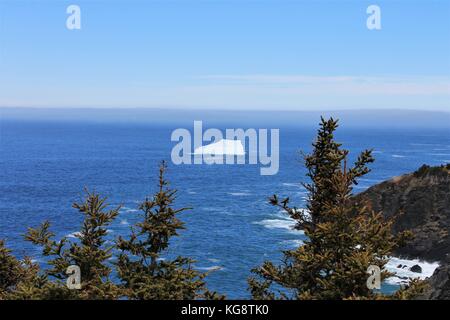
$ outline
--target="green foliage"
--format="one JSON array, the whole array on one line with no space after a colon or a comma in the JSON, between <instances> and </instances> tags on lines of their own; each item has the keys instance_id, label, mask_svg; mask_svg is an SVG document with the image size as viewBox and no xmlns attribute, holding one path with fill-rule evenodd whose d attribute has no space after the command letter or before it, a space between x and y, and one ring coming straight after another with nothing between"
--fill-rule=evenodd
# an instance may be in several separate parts
<instances>
[{"instance_id":1,"label":"green foliage","mask_svg":"<svg viewBox=\"0 0 450 320\"><path fill-rule=\"evenodd\" d=\"M161 256L167 249L171 238L178 235L178 231L184 228L184 223L177 218L178 214L189 208L174 209L173 204L176 198L177 191L168 187L169 183L164 176L167 167L165 161L159 167L159 177L158 190L152 198L148 198L139 206L142 213L142 221L136 224L132 231L131 237L127 240L119 237L117 246L121 251L117 262L118 274L122 281L127 296L132 299L171 299L220 298L219 296L206 290L204 280L205 275L193 269L194 260L180 256L172 260Z\"/></svg>"},{"instance_id":2,"label":"green foliage","mask_svg":"<svg viewBox=\"0 0 450 320\"><path fill-rule=\"evenodd\" d=\"M178 235L185 225L177 216L190 208L174 208L177 191L170 188L165 176L167 166L164 162L160 165L158 191L140 205L141 219L131 230L129 238L118 237L114 243L106 241L107 227L118 217L120 206L109 211L106 199L95 193L86 192L85 200L72 206L84 217L81 229L76 235L77 240L71 242L66 238L55 240L48 221L37 228L30 228L25 236L27 240L42 247L42 255L47 267L43 270L28 258L21 260L15 258L0 239L0 299L131 299L135 300L152 299L224 299L219 294L207 290L204 279L208 275L194 269L194 260L184 256L171 257L168 251L172 239ZM348 165L348 151L334 140L334 133L338 126L337 121L323 119L311 154L304 157L310 183L303 184L309 193L307 210L290 206L289 198L280 199L274 194L269 203L282 209L296 221L296 229L303 230L308 238L305 244L294 250L284 251L281 266L268 261L253 271L255 275L248 280L253 299L411 299L421 295L425 288L424 282L414 280L406 287L389 296L367 289L368 265L380 266L382 280L391 275L384 268L392 251L403 244L411 235L407 231L394 236L391 231L394 218L385 220L382 214L374 212L364 203L356 203L352 197L352 189L359 179L371 170L366 166L374 161L370 150L363 151L351 166ZM67 289L67 268L74 265L81 268L81 288L76 290ZM427 174L434 170L424 165L416 174ZM118 284L111 280L113 271L117 271ZM109 262L114 255L118 256L115 263Z\"/></svg>"},{"instance_id":3,"label":"green foliage","mask_svg":"<svg viewBox=\"0 0 450 320\"><path fill-rule=\"evenodd\" d=\"M54 234L49 231L50 226L49 222L45 222L38 228L29 228L25 239L35 244L43 247L42 255L48 258L47 264L51 267L46 272L47 276L55 280L44 294L48 299L113 299L119 297L119 291L116 285L109 280L111 269L108 264L108 259L112 257L113 246L107 246L105 238L107 231L106 227L117 217L120 207L111 210L107 210L106 198L102 198L97 194L86 191L86 199L81 203L74 203L72 207L76 209L85 217L80 232L76 233L77 242L70 242L65 237L58 241L53 240ZM73 264L81 268L81 290L69 290L66 285L68 275L66 274L67 268Z\"/></svg>"},{"instance_id":4,"label":"green foliage","mask_svg":"<svg viewBox=\"0 0 450 320\"><path fill-rule=\"evenodd\" d=\"M304 184L309 194L307 210L303 210L289 206L289 198L279 199L275 194L270 200L271 204L281 208L292 218L296 220L296 229L303 230L308 238L305 244L294 250L283 251L284 257L282 263L279 267L268 261L258 268L254 269L255 277L249 278L249 287L254 299L365 299L388 298L381 294L368 289L366 284L368 277L367 270L370 265L378 266L382 270L381 281L391 276L384 268L388 260L389 254L409 237L411 233L405 232L394 236L391 231L393 220L385 220L382 214L371 211L365 204L352 202L352 188L359 179L371 170L366 166L374 161L370 150L363 151L352 166L348 165L348 151L341 148L341 144L334 141L334 132L338 126L338 122L332 119L326 120L322 119L315 143L313 143L313 153L305 156L305 163L308 170L309 183Z\"/></svg>"},{"instance_id":5,"label":"green foliage","mask_svg":"<svg viewBox=\"0 0 450 320\"><path fill-rule=\"evenodd\" d=\"M419 178L424 177L428 175L433 176L447 177L450 172L450 164L432 167L429 166L424 164L419 169L415 171L413 175L417 178Z\"/></svg>"},{"instance_id":6,"label":"green foliage","mask_svg":"<svg viewBox=\"0 0 450 320\"><path fill-rule=\"evenodd\" d=\"M45 277L38 274L40 268L28 258L26 258L22 261L17 260L12 254L10 250L6 248L3 240L0 240L0 300L9 299L27 299L37 298L39 289L45 285L46 281Z\"/></svg>"},{"instance_id":7,"label":"green foliage","mask_svg":"<svg viewBox=\"0 0 450 320\"><path fill-rule=\"evenodd\" d=\"M143 213L143 219L133 229L129 239L118 238L116 243L106 241L107 228L119 214L120 206L108 211L107 199L86 190L86 198L80 203L74 203L73 207L84 217L80 232L75 233L76 241L70 241L65 237L60 240L54 240L54 235L50 230L50 222L45 222L36 228L29 228L24 239L42 247L42 255L49 268L42 270L27 257L22 261L17 260L5 246L4 241L0 241L0 299L116 299L120 298L133 299L220 299L225 298L206 289L204 279L208 274L196 271L193 267L194 260L179 256L172 260L164 259L161 255L167 251L171 237L178 235L178 231L184 228L183 222L177 218L177 214L189 208L173 209L172 205L176 197L176 190L169 189L163 174L168 166L163 162L160 167L159 176L159 190L151 199L147 199L139 206ZM79 266L81 273L81 289L68 289L67 282L69 276L66 272L69 266ZM121 284L115 284L111 279L113 264L109 262L114 253L119 253L116 268Z\"/></svg>"},{"instance_id":8,"label":"green foliage","mask_svg":"<svg viewBox=\"0 0 450 320\"><path fill-rule=\"evenodd\" d=\"M24 267L21 262L11 255L11 250L6 248L3 240L0 240L0 297L4 297L18 286L26 272Z\"/></svg>"}]
</instances>

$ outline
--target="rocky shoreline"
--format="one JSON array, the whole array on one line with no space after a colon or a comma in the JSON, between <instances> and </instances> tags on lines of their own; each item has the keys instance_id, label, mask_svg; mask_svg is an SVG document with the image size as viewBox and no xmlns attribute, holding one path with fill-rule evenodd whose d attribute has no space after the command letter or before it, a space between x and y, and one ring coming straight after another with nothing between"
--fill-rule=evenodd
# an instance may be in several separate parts
<instances>
[{"instance_id":1,"label":"rocky shoreline","mask_svg":"<svg viewBox=\"0 0 450 320\"><path fill-rule=\"evenodd\" d=\"M405 246L395 252L396 256L409 259L417 259L430 262L438 261L440 265L428 280L430 287L423 299L450 299L450 163L444 166L432 167L425 165L413 173L403 175L378 184L355 196L355 201L367 204L376 211L381 211L387 218L398 216L393 227L394 233L410 229L415 237ZM419 274L422 272L420 265L414 265L408 269ZM398 270L404 269L402 265L397 265Z\"/></svg>"}]
</instances>

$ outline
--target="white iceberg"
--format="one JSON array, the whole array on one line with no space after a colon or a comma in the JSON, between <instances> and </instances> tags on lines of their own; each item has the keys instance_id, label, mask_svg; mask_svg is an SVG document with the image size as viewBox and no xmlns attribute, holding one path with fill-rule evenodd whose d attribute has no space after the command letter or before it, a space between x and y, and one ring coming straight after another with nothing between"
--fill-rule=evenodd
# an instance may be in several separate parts
<instances>
[{"instance_id":1,"label":"white iceberg","mask_svg":"<svg viewBox=\"0 0 450 320\"><path fill-rule=\"evenodd\" d=\"M222 139L220 141L204 146L199 147L194 150L194 155L230 155L241 156L245 155L245 151L241 141L239 140Z\"/></svg>"}]
</instances>

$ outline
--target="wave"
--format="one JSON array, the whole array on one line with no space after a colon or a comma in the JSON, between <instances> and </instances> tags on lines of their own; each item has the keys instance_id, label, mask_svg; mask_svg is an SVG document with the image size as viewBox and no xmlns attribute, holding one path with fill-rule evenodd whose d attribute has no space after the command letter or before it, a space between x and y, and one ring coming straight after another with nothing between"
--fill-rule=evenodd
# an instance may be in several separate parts
<instances>
[{"instance_id":1,"label":"wave","mask_svg":"<svg viewBox=\"0 0 450 320\"><path fill-rule=\"evenodd\" d=\"M386 279L386 283L391 284L398 285L407 283L411 279L416 278L425 279L431 276L434 272L437 267L439 267L439 262L428 262L422 261L418 259L402 259L395 257L391 257L389 261L386 265L386 269L391 272L397 274L394 276ZM422 273L417 273L410 271L410 268L415 265L419 265L422 269ZM402 265L402 267L398 268L399 265Z\"/></svg>"},{"instance_id":2,"label":"wave","mask_svg":"<svg viewBox=\"0 0 450 320\"><path fill-rule=\"evenodd\" d=\"M125 206L123 206L120 210L120 211L125 212L136 212L140 210L133 208L132 208Z\"/></svg>"},{"instance_id":3,"label":"wave","mask_svg":"<svg viewBox=\"0 0 450 320\"><path fill-rule=\"evenodd\" d=\"M300 183L291 183L285 182L287 183L282 183L283 186L293 187L300 188L304 189L303 185Z\"/></svg>"},{"instance_id":4,"label":"wave","mask_svg":"<svg viewBox=\"0 0 450 320\"><path fill-rule=\"evenodd\" d=\"M250 193L244 192L228 192L229 195L236 196L247 196L251 195Z\"/></svg>"},{"instance_id":5,"label":"wave","mask_svg":"<svg viewBox=\"0 0 450 320\"><path fill-rule=\"evenodd\" d=\"M124 219L120 221L120 224L123 225L129 225L129 222L126 220Z\"/></svg>"},{"instance_id":6,"label":"wave","mask_svg":"<svg viewBox=\"0 0 450 320\"><path fill-rule=\"evenodd\" d=\"M407 157L403 155L393 154L392 157L397 158L404 158Z\"/></svg>"},{"instance_id":7,"label":"wave","mask_svg":"<svg viewBox=\"0 0 450 320\"><path fill-rule=\"evenodd\" d=\"M81 237L81 233L79 232L73 232L65 236L68 238L79 238L80 235Z\"/></svg>"},{"instance_id":8,"label":"wave","mask_svg":"<svg viewBox=\"0 0 450 320\"><path fill-rule=\"evenodd\" d=\"M224 270L224 267L216 265L208 267L195 267L195 269L205 271L215 271Z\"/></svg>"},{"instance_id":9,"label":"wave","mask_svg":"<svg viewBox=\"0 0 450 320\"><path fill-rule=\"evenodd\" d=\"M198 208L203 211L214 212L224 212L224 209L220 207L200 207L202 208Z\"/></svg>"},{"instance_id":10,"label":"wave","mask_svg":"<svg viewBox=\"0 0 450 320\"><path fill-rule=\"evenodd\" d=\"M300 239L294 239L290 240L285 240L279 243L282 244L284 246L286 246L292 248L296 248L301 246L304 245L304 241Z\"/></svg>"},{"instance_id":11,"label":"wave","mask_svg":"<svg viewBox=\"0 0 450 320\"><path fill-rule=\"evenodd\" d=\"M289 217L285 210L281 209L275 214L273 215L282 219L289 220L294 222L296 221ZM311 218L309 210L305 208L297 208L297 212L303 212L303 213L306 217L306 218L310 219Z\"/></svg>"},{"instance_id":12,"label":"wave","mask_svg":"<svg viewBox=\"0 0 450 320\"><path fill-rule=\"evenodd\" d=\"M288 231L291 233L300 234L304 234L303 230L298 230L294 229L295 223L295 221L291 219L266 219L261 221L255 222L253 223L256 224L261 225L269 229L283 229Z\"/></svg>"}]
</instances>

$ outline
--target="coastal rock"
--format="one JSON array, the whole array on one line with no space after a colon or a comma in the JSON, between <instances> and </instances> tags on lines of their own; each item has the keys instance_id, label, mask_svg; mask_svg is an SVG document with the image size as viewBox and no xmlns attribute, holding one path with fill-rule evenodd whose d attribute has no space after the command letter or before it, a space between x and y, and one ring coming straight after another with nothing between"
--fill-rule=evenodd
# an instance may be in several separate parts
<instances>
[{"instance_id":1,"label":"coastal rock","mask_svg":"<svg viewBox=\"0 0 450 320\"><path fill-rule=\"evenodd\" d=\"M437 268L431 277L427 281L429 287L426 293L419 299L432 300L450 300L450 263L446 262L445 264Z\"/></svg>"},{"instance_id":2,"label":"coastal rock","mask_svg":"<svg viewBox=\"0 0 450 320\"><path fill-rule=\"evenodd\" d=\"M412 266L409 270L412 272L418 273L422 273L422 269L419 265L415 264L417 265Z\"/></svg>"},{"instance_id":3,"label":"coastal rock","mask_svg":"<svg viewBox=\"0 0 450 320\"><path fill-rule=\"evenodd\" d=\"M413 173L400 176L371 187L364 192L354 197L357 202L365 202L376 211L381 211L387 217L398 215L397 219L393 226L394 233L406 230L411 230L415 238L404 247L397 250L394 254L409 258L418 258L430 261L442 261L450 249L450 163L445 166L435 167L423 166Z\"/></svg>"}]
</instances>

